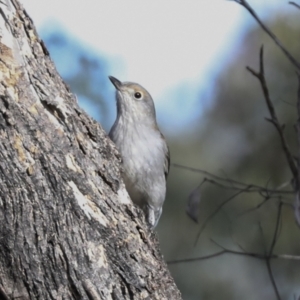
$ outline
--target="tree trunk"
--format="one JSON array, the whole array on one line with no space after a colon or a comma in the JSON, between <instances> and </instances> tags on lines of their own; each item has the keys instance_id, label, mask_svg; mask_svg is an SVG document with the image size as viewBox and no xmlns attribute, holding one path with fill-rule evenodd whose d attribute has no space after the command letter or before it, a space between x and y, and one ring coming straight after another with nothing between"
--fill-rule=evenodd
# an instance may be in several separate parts
<instances>
[{"instance_id":1,"label":"tree trunk","mask_svg":"<svg viewBox=\"0 0 300 300\"><path fill-rule=\"evenodd\" d=\"M175 300L181 297L159 251L157 239L147 228L141 211L132 205L120 176L120 157L115 148L99 124L86 115L78 106L76 100L58 74L43 43L39 38L31 20L17 0L1 0L0 5L0 151L0 299L162 299Z\"/></svg>"}]
</instances>

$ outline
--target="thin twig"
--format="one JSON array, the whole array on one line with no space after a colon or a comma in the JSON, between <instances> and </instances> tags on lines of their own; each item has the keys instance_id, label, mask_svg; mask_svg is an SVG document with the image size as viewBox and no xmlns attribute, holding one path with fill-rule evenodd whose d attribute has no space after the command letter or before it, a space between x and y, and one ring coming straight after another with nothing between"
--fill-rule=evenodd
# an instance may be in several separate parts
<instances>
[{"instance_id":1,"label":"thin twig","mask_svg":"<svg viewBox=\"0 0 300 300\"><path fill-rule=\"evenodd\" d=\"M254 71L253 69L247 66L247 70L254 76L258 79L261 85L266 103L271 117L270 119L267 119L267 121L271 122L275 127L280 137L282 147L286 157L289 166L293 176L294 180L298 180L298 170L293 158L293 156L290 151L285 138L283 130L284 130L284 126L280 124L279 120L278 120L276 112L270 97L264 73L263 47L261 47L260 52L260 67L259 72Z\"/></svg>"},{"instance_id":2,"label":"thin twig","mask_svg":"<svg viewBox=\"0 0 300 300\"><path fill-rule=\"evenodd\" d=\"M231 254L235 255L246 256L262 260L266 260L266 255L261 254L257 253L247 252L238 251L226 249L206 256L202 256L193 258L182 259L176 260L167 261L167 264L174 264L187 263L205 260L216 257L226 254ZM284 254L274 254L269 258L272 259L289 260L296 261L300 261L300 256Z\"/></svg>"},{"instance_id":3,"label":"thin twig","mask_svg":"<svg viewBox=\"0 0 300 300\"><path fill-rule=\"evenodd\" d=\"M266 264L270 280L272 284L277 299L279 300L281 299L276 283L272 270L270 259L272 257L274 248L277 240L279 230L279 226L281 217L282 204L280 201L279 205L278 210L273 238L271 244L269 252L266 259Z\"/></svg>"},{"instance_id":4,"label":"thin twig","mask_svg":"<svg viewBox=\"0 0 300 300\"><path fill-rule=\"evenodd\" d=\"M264 24L253 9L248 3L246 0L232 0L235 2L243 6L254 18L259 24L262 28L271 38L276 44L283 52L285 55L295 67L299 70L300 70L300 64L293 56L282 44L272 31Z\"/></svg>"},{"instance_id":5,"label":"thin twig","mask_svg":"<svg viewBox=\"0 0 300 300\"><path fill-rule=\"evenodd\" d=\"M279 195L279 196L266 197L262 195L260 195L264 198L262 202L258 204L254 207L246 210L239 214L238 213L238 217L244 216L246 214L250 213L259 209L270 200L273 199L273 200L276 199L281 200L282 198L283 197ZM293 207L291 203L290 205L292 207ZM286 202L285 204L287 204Z\"/></svg>"},{"instance_id":6,"label":"thin twig","mask_svg":"<svg viewBox=\"0 0 300 300\"><path fill-rule=\"evenodd\" d=\"M245 189L245 192L264 192L268 194L268 195L275 194L294 194L294 191L290 190L279 190L283 187L287 185L285 184L280 186L279 188L275 189L268 189L262 186L257 185L253 184L248 184L241 182L228 178L224 178L216 175L204 170L197 168L190 167L175 163L172 164L172 166L178 168L187 170L193 172L203 174L209 177L213 178L214 179L206 178L206 181L208 181L214 184L218 181L227 183L230 185L222 185L222 183L218 183L219 186L225 188L230 189L234 189L239 190L243 188ZM235 184L238 187L234 187Z\"/></svg>"},{"instance_id":7,"label":"thin twig","mask_svg":"<svg viewBox=\"0 0 300 300\"><path fill-rule=\"evenodd\" d=\"M298 121L298 128L300 134L300 124L299 126L300 122L300 73L298 72L296 72L298 81L298 85L297 98L297 105ZM299 141L300 143L300 138ZM299 159L300 161L300 158Z\"/></svg>"},{"instance_id":8,"label":"thin twig","mask_svg":"<svg viewBox=\"0 0 300 300\"><path fill-rule=\"evenodd\" d=\"M224 206L239 195L243 193L246 190L244 189L239 191L238 192L231 196L227 199L212 212L206 219L203 223L196 237L196 239L194 245L195 247L203 231L206 227L209 222L221 209Z\"/></svg>"},{"instance_id":9,"label":"thin twig","mask_svg":"<svg viewBox=\"0 0 300 300\"><path fill-rule=\"evenodd\" d=\"M291 1L288 3L300 9L300 5L292 1Z\"/></svg>"},{"instance_id":10,"label":"thin twig","mask_svg":"<svg viewBox=\"0 0 300 300\"><path fill-rule=\"evenodd\" d=\"M210 179L206 177L203 179L207 182L211 183L211 184L216 186L220 188L232 190L237 190L237 191L241 190L241 187L237 187L233 185L235 184L229 182L229 185L227 185L220 183L213 179ZM254 189L252 185L248 185L249 189L246 191L244 192L252 193L256 193L259 191L256 189Z\"/></svg>"},{"instance_id":11,"label":"thin twig","mask_svg":"<svg viewBox=\"0 0 300 300\"><path fill-rule=\"evenodd\" d=\"M209 259L217 257L226 254L230 254L244 256L262 260L265 260L269 257L267 256L268 255L251 252L237 251L229 249L226 248L219 244L213 240L214 243L222 249L223 250L212 254L198 257L182 259L166 261L168 265L174 264L187 263L200 261ZM273 254L268 258L271 259L289 260L296 261L300 261L300 256L285 254Z\"/></svg>"},{"instance_id":12,"label":"thin twig","mask_svg":"<svg viewBox=\"0 0 300 300\"><path fill-rule=\"evenodd\" d=\"M204 260L216 257L224 254L227 253L225 250L212 254L208 255L194 258L185 259L175 260L167 261L167 263L168 265L182 263L186 263L191 262Z\"/></svg>"},{"instance_id":13,"label":"thin twig","mask_svg":"<svg viewBox=\"0 0 300 300\"><path fill-rule=\"evenodd\" d=\"M282 205L282 204L280 201L278 208L277 216L276 221L275 228L271 244L269 251L268 257L269 256L271 256L273 252L274 248L276 244L279 230L279 226L281 217Z\"/></svg>"},{"instance_id":14,"label":"thin twig","mask_svg":"<svg viewBox=\"0 0 300 300\"><path fill-rule=\"evenodd\" d=\"M298 80L298 84L297 99L297 112L298 116L297 123L296 128L297 126L298 145L300 146L300 73L298 72L296 72ZM295 185L298 192L299 192L300 183L299 172L298 174L298 178L294 179L296 180ZM300 152L299 154L298 161L300 161Z\"/></svg>"},{"instance_id":15,"label":"thin twig","mask_svg":"<svg viewBox=\"0 0 300 300\"><path fill-rule=\"evenodd\" d=\"M290 255L286 254L282 254L280 255L272 255L271 258L285 259L288 260L298 260L296 261L300 260L300 256Z\"/></svg>"},{"instance_id":16,"label":"thin twig","mask_svg":"<svg viewBox=\"0 0 300 300\"><path fill-rule=\"evenodd\" d=\"M273 288L276 295L277 300L281 300L281 298L275 281L273 273L271 268L270 261L269 259L266 259L266 263L268 272Z\"/></svg>"}]
</instances>

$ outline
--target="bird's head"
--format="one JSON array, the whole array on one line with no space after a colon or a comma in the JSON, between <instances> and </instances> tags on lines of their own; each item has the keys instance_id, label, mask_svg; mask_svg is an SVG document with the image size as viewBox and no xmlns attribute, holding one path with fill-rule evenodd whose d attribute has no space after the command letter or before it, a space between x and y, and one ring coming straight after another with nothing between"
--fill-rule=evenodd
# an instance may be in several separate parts
<instances>
[{"instance_id":1,"label":"bird's head","mask_svg":"<svg viewBox=\"0 0 300 300\"><path fill-rule=\"evenodd\" d=\"M132 121L141 122L152 123L156 125L156 119L154 103L152 98L148 91L140 85L136 83L128 82L122 82L112 76L108 76L110 80L116 89L117 111L118 116L122 116L131 119Z\"/></svg>"}]
</instances>

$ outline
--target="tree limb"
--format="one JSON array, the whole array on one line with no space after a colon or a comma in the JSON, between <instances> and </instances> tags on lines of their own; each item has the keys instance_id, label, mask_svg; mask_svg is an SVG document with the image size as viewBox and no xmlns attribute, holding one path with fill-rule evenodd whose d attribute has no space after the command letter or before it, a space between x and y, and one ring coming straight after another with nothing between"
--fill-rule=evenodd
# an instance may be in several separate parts
<instances>
[{"instance_id":1,"label":"tree limb","mask_svg":"<svg viewBox=\"0 0 300 300\"><path fill-rule=\"evenodd\" d=\"M270 280L272 284L274 292L275 292L276 296L277 299L280 300L281 299L277 286L272 269L270 261L272 254L273 256L273 251L278 237L279 227L281 216L282 204L280 201L279 205L278 210L273 238L271 244L269 252L266 259L266 264Z\"/></svg>"},{"instance_id":2,"label":"tree limb","mask_svg":"<svg viewBox=\"0 0 300 300\"><path fill-rule=\"evenodd\" d=\"M0 195L0 299L80 299L84 300L111 299L141 300L146 299L182 299L159 250L158 241L154 233L150 232L136 207L132 205L121 176L121 162L120 155L99 124L88 116L78 105L77 101L59 75L30 18L18 0L6 0L7 6L0 2Z\"/></svg>"},{"instance_id":3,"label":"tree limb","mask_svg":"<svg viewBox=\"0 0 300 300\"><path fill-rule=\"evenodd\" d=\"M198 257L182 259L175 260L171 260L167 261L168 265L172 265L176 264L187 263L195 262L209 259L217 257L226 254L230 254L244 256L262 260L266 260L267 256L264 254L262 254L251 252L238 251L234 250L228 249L215 242L213 242L223 249L223 250L212 254ZM268 258L273 259L299 261L300 261L300 256L295 255L283 254L273 254Z\"/></svg>"},{"instance_id":4,"label":"tree limb","mask_svg":"<svg viewBox=\"0 0 300 300\"><path fill-rule=\"evenodd\" d=\"M300 70L300 64L286 48L282 44L272 31L266 26L258 16L256 13L246 0L232 0L235 2L243 6L254 18L259 24L262 28L271 38L282 51L292 64L299 70Z\"/></svg>"},{"instance_id":5,"label":"tree limb","mask_svg":"<svg viewBox=\"0 0 300 300\"><path fill-rule=\"evenodd\" d=\"M292 1L291 1L288 3L300 9L300 5Z\"/></svg>"},{"instance_id":6,"label":"tree limb","mask_svg":"<svg viewBox=\"0 0 300 300\"><path fill-rule=\"evenodd\" d=\"M266 81L264 71L263 48L261 46L260 53L260 67L259 72L255 71L248 66L246 67L249 72L258 79L261 85L264 96L271 118L266 120L272 123L275 127L279 135L281 142L282 148L285 154L288 164L293 176L293 178L297 183L298 175L298 170L296 165L294 161L293 155L291 153L284 135L284 125L281 125L277 117L277 115L269 94L269 92ZM298 188L298 182L297 184L296 191Z\"/></svg>"},{"instance_id":7,"label":"tree limb","mask_svg":"<svg viewBox=\"0 0 300 300\"><path fill-rule=\"evenodd\" d=\"M201 169L182 165L180 164L174 163L170 165L174 166L173 167L182 169L197 173L200 173L212 178L213 179L207 178L205 178L205 180L211 182L209 183L215 184L222 188L235 190L239 190L244 189L244 192L247 193L257 192L261 193L265 196L269 196L273 194L294 194L294 190L281 190L288 184L286 183L285 183L274 189L270 189L265 187L253 184L249 184L235 180L230 178L226 178L222 177Z\"/></svg>"},{"instance_id":8,"label":"tree limb","mask_svg":"<svg viewBox=\"0 0 300 300\"><path fill-rule=\"evenodd\" d=\"M227 199L220 205L206 218L201 227L196 237L196 239L194 245L196 245L202 233L211 219L220 211L223 206L224 206L239 195L243 193L246 189L242 190L241 190L231 196Z\"/></svg>"}]
</instances>

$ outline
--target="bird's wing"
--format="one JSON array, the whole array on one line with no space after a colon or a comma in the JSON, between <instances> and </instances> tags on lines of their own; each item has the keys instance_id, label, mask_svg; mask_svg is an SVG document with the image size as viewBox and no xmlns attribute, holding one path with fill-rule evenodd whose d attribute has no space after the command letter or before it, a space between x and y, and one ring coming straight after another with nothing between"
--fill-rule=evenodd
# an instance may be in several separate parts
<instances>
[{"instance_id":1,"label":"bird's wing","mask_svg":"<svg viewBox=\"0 0 300 300\"><path fill-rule=\"evenodd\" d=\"M169 148L166 144L166 148L167 150L165 155L164 170L165 178L166 180L169 172L170 166L170 153Z\"/></svg>"},{"instance_id":2,"label":"bird's wing","mask_svg":"<svg viewBox=\"0 0 300 300\"><path fill-rule=\"evenodd\" d=\"M169 172L170 166L170 153L169 148L166 142L165 138L161 132L160 135L161 133L161 138L164 140L165 144L165 153L164 168L164 172L165 178L166 180Z\"/></svg>"}]
</instances>

